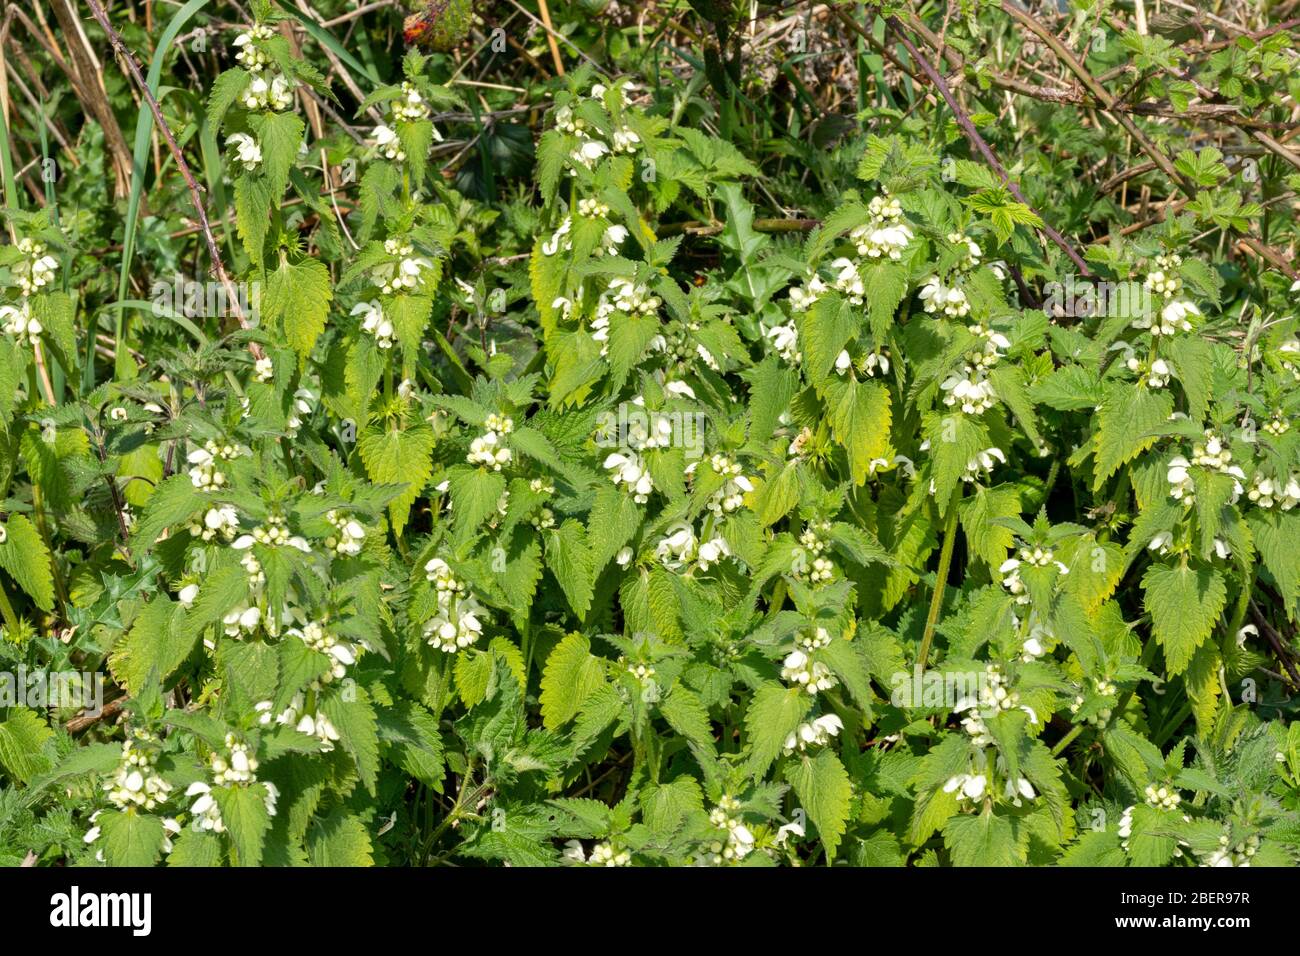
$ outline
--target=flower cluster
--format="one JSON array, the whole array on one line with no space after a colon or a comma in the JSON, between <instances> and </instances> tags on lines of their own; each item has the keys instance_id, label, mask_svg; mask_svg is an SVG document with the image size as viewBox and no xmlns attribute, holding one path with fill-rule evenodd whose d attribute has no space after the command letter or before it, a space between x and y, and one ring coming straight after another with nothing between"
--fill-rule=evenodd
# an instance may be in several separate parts
<instances>
[{"instance_id":1,"label":"flower cluster","mask_svg":"<svg viewBox=\"0 0 1300 956\"><path fill-rule=\"evenodd\" d=\"M796 752L802 753L811 747L825 746L831 738L838 736L844 725L839 717L833 714L826 714L804 723L786 737L783 746L783 753L788 756Z\"/></svg>"},{"instance_id":2,"label":"flower cluster","mask_svg":"<svg viewBox=\"0 0 1300 956\"><path fill-rule=\"evenodd\" d=\"M669 570L676 572L698 570L705 572L724 558L731 555L730 547L722 535L716 535L702 543L698 540L691 525L680 521L669 526L665 535L656 546L655 553L659 561Z\"/></svg>"},{"instance_id":3,"label":"flower cluster","mask_svg":"<svg viewBox=\"0 0 1300 956\"><path fill-rule=\"evenodd\" d=\"M912 231L903 219L901 206L898 200L887 195L878 195L869 202L868 211L871 217L870 221L851 230L849 238L855 245L858 255L872 259L886 258L894 260L899 259L913 237Z\"/></svg>"},{"instance_id":4,"label":"flower cluster","mask_svg":"<svg viewBox=\"0 0 1300 956\"><path fill-rule=\"evenodd\" d=\"M384 314L381 303L377 299L356 304L349 314L362 317L361 330L374 337L378 348L383 349L390 349L393 344L395 331L391 322Z\"/></svg>"},{"instance_id":5,"label":"flower cluster","mask_svg":"<svg viewBox=\"0 0 1300 956\"><path fill-rule=\"evenodd\" d=\"M512 451L503 445L502 438L513 431L513 422L511 418L493 413L488 415L484 425L485 430L483 434L474 438L471 442L467 460L471 465L482 465L495 471L500 471L512 461Z\"/></svg>"},{"instance_id":6,"label":"flower cluster","mask_svg":"<svg viewBox=\"0 0 1300 956\"><path fill-rule=\"evenodd\" d=\"M737 462L722 454L715 454L710 457L709 462L712 472L724 480L720 488L714 491L706 505L709 511L718 516L731 513L742 507L745 494L753 491L754 487L751 480L743 474L742 466ZM693 474L697 461L686 468L687 474Z\"/></svg>"},{"instance_id":7,"label":"flower cluster","mask_svg":"<svg viewBox=\"0 0 1300 956\"><path fill-rule=\"evenodd\" d=\"M1219 839L1219 846L1209 854L1201 865L1207 867L1249 867L1260 846L1260 838L1253 834L1245 839L1234 844L1228 835L1224 834Z\"/></svg>"},{"instance_id":8,"label":"flower cluster","mask_svg":"<svg viewBox=\"0 0 1300 956\"><path fill-rule=\"evenodd\" d=\"M0 306L0 320L3 320L3 331L14 338L21 345L38 343L44 330L40 321L32 315L29 301L25 298L16 306Z\"/></svg>"},{"instance_id":9,"label":"flower cluster","mask_svg":"<svg viewBox=\"0 0 1300 956\"><path fill-rule=\"evenodd\" d=\"M972 415L979 415L991 408L997 399L997 395L983 368L970 365L965 365L961 374L952 374L941 383L940 388L944 392L943 401L946 407L958 407L963 414Z\"/></svg>"},{"instance_id":10,"label":"flower cluster","mask_svg":"<svg viewBox=\"0 0 1300 956\"><path fill-rule=\"evenodd\" d=\"M227 734L225 738L225 754L214 752L210 758L213 784L209 784L199 781L192 783L186 791L186 797L194 796L198 797L190 807L194 827L199 830L220 833L226 830L219 806L212 793L212 787L248 787L258 782L256 775L258 761L250 754L248 746L236 738L234 734ZM279 793L274 784L264 780L264 805L269 817L275 817Z\"/></svg>"},{"instance_id":11,"label":"flower cluster","mask_svg":"<svg viewBox=\"0 0 1300 956\"><path fill-rule=\"evenodd\" d=\"M555 123L557 130L577 138L577 144L570 153L570 175L575 175L578 167L591 170L600 159L609 153L630 155L642 147L641 136L628 125L618 125L609 133L608 142L598 138L602 133L575 112L571 106L566 105L558 108L555 113ZM597 82L590 90L590 98L604 103L609 88ZM631 104L628 86L621 83L617 87L624 107Z\"/></svg>"},{"instance_id":12,"label":"flower cluster","mask_svg":"<svg viewBox=\"0 0 1300 956\"><path fill-rule=\"evenodd\" d=\"M356 646L325 630L324 626L319 622L312 621L305 624L301 629L291 628L284 633L299 638L309 649L319 652L330 659L330 670L324 678L326 682L335 679L342 679L346 674L346 667L355 663L357 656Z\"/></svg>"},{"instance_id":13,"label":"flower cluster","mask_svg":"<svg viewBox=\"0 0 1300 956\"><path fill-rule=\"evenodd\" d=\"M365 529L356 519L345 513L332 510L326 513L325 518L335 529L338 534L327 537L325 543L327 548L343 556L354 556L360 553L365 535Z\"/></svg>"},{"instance_id":14,"label":"flower cluster","mask_svg":"<svg viewBox=\"0 0 1300 956\"><path fill-rule=\"evenodd\" d=\"M1094 678L1093 683L1093 688L1096 695L1100 698L1109 700L1110 704L1099 707L1092 715L1085 718L1085 722L1100 727L1106 725L1112 717L1114 701L1117 696L1117 688L1111 680ZM1085 697L1077 694L1069 707L1070 713L1074 715L1079 713L1085 703Z\"/></svg>"},{"instance_id":15,"label":"flower cluster","mask_svg":"<svg viewBox=\"0 0 1300 956\"><path fill-rule=\"evenodd\" d=\"M407 157L400 136L394 127L400 123L421 121L430 118L430 110L422 95L412 82L402 82L400 95L389 102L391 117L391 124L378 124L373 131L376 149L383 158L397 162L404 162ZM432 137L436 140L441 140L441 136L435 126Z\"/></svg>"},{"instance_id":16,"label":"flower cluster","mask_svg":"<svg viewBox=\"0 0 1300 956\"><path fill-rule=\"evenodd\" d=\"M603 464L615 485L622 485L632 493L634 502L638 504L645 504L654 488L654 484L646 464L641 455L630 449L620 452L613 452L606 457Z\"/></svg>"},{"instance_id":17,"label":"flower cluster","mask_svg":"<svg viewBox=\"0 0 1300 956\"><path fill-rule=\"evenodd\" d=\"M384 240L383 246L385 253L392 257L391 261L379 264L372 271L372 279L384 294L394 294L414 290L422 286L425 281L425 273L435 268L433 262L425 257L415 255L415 250L412 244L396 237Z\"/></svg>"},{"instance_id":18,"label":"flower cluster","mask_svg":"<svg viewBox=\"0 0 1300 956\"><path fill-rule=\"evenodd\" d=\"M193 521L189 526L190 533L204 541L211 541L215 538L219 537L227 541L231 540L239 529L239 516L233 506L224 505L207 509L201 521Z\"/></svg>"},{"instance_id":19,"label":"flower cluster","mask_svg":"<svg viewBox=\"0 0 1300 956\"><path fill-rule=\"evenodd\" d=\"M423 625L425 638L430 647L451 654L472 645L483 634L480 618L486 612L477 600L454 575L445 561L435 557L425 564L426 578L436 586L437 613Z\"/></svg>"},{"instance_id":20,"label":"flower cluster","mask_svg":"<svg viewBox=\"0 0 1300 956\"><path fill-rule=\"evenodd\" d=\"M830 530L830 522L818 522L806 526L799 536L799 545L804 550L796 555L792 570L795 575L804 578L811 584L826 584L834 578L835 565L827 555L829 543L825 536Z\"/></svg>"},{"instance_id":21,"label":"flower cluster","mask_svg":"<svg viewBox=\"0 0 1300 956\"><path fill-rule=\"evenodd\" d=\"M236 133L227 138L226 145L234 148L236 152L236 160L243 166L246 171L253 171L259 167L263 158L261 147L255 139L246 133Z\"/></svg>"},{"instance_id":22,"label":"flower cluster","mask_svg":"<svg viewBox=\"0 0 1300 956\"><path fill-rule=\"evenodd\" d=\"M611 318L618 313L629 316L655 314L662 303L647 287L625 277L613 277L598 301L595 316L591 326L593 339L601 344L601 355L607 355Z\"/></svg>"},{"instance_id":23,"label":"flower cluster","mask_svg":"<svg viewBox=\"0 0 1300 956\"><path fill-rule=\"evenodd\" d=\"M296 731L316 738L320 743L320 752L331 752L340 737L338 731L329 719L319 711L313 714L305 712L305 696L300 692L293 696L288 706L278 715L272 715L273 703L268 699L255 704L254 710L259 714L258 723L264 726L274 723L284 726L292 726Z\"/></svg>"},{"instance_id":24,"label":"flower cluster","mask_svg":"<svg viewBox=\"0 0 1300 956\"><path fill-rule=\"evenodd\" d=\"M289 109L293 105L294 89L290 81L283 75L275 75L269 79L261 73L255 73L251 78L239 97L239 103L246 109L252 111L267 110L279 112Z\"/></svg>"},{"instance_id":25,"label":"flower cluster","mask_svg":"<svg viewBox=\"0 0 1300 956\"><path fill-rule=\"evenodd\" d=\"M932 275L920 291L919 296L925 311L932 314L941 312L950 318L962 318L970 314L970 304L963 290L956 286L945 286L938 275Z\"/></svg>"},{"instance_id":26,"label":"flower cluster","mask_svg":"<svg viewBox=\"0 0 1300 956\"><path fill-rule=\"evenodd\" d=\"M17 241L16 249L24 257L10 267L23 297L28 297L53 281L58 268L58 261L48 253L47 245L39 241L25 236Z\"/></svg>"},{"instance_id":27,"label":"flower cluster","mask_svg":"<svg viewBox=\"0 0 1300 956\"><path fill-rule=\"evenodd\" d=\"M1001 584L1017 598L1017 603L1026 604L1030 602L1020 575L1022 567L1033 567L1044 568L1054 565L1060 575L1069 574L1069 568L1063 562L1056 560L1052 549L1036 546L1032 548L1024 547L1020 549L1018 558L1009 558L1000 565L999 572L1003 575Z\"/></svg>"},{"instance_id":28,"label":"flower cluster","mask_svg":"<svg viewBox=\"0 0 1300 956\"><path fill-rule=\"evenodd\" d=\"M781 673L782 679L803 688L810 696L837 686L838 681L827 666L819 661L813 661L807 652L795 648L784 658Z\"/></svg>"},{"instance_id":29,"label":"flower cluster","mask_svg":"<svg viewBox=\"0 0 1300 956\"><path fill-rule=\"evenodd\" d=\"M1152 310L1144 310L1143 314L1132 322L1132 327L1141 330L1149 330L1153 337L1171 336L1181 332L1190 332L1193 327L1189 317L1198 317L1201 313L1196 304L1184 299L1175 299L1160 306L1158 314Z\"/></svg>"},{"instance_id":30,"label":"flower cluster","mask_svg":"<svg viewBox=\"0 0 1300 956\"><path fill-rule=\"evenodd\" d=\"M292 547L305 553L311 552L310 544L301 536L290 534L286 521L282 516L269 515L264 524L257 527L249 534L242 535L232 543L232 548L239 551L249 550L255 543L268 547Z\"/></svg>"},{"instance_id":31,"label":"flower cluster","mask_svg":"<svg viewBox=\"0 0 1300 956\"><path fill-rule=\"evenodd\" d=\"M216 491L226 485L226 477L219 467L219 462L237 459L243 453L239 447L231 444L218 445L215 441L209 440L204 443L203 447L191 451L186 459L191 466L189 476L194 487L202 491Z\"/></svg>"},{"instance_id":32,"label":"flower cluster","mask_svg":"<svg viewBox=\"0 0 1300 956\"><path fill-rule=\"evenodd\" d=\"M148 730L132 728L123 743L120 763L113 776L102 785L109 802L121 811L133 807L145 810L154 810L168 799L172 786L157 773L156 763L161 751L161 740Z\"/></svg>"},{"instance_id":33,"label":"flower cluster","mask_svg":"<svg viewBox=\"0 0 1300 956\"><path fill-rule=\"evenodd\" d=\"M739 801L729 795L723 795L716 806L710 811L709 818L711 824L721 832L721 839L711 841L709 845L710 861L715 866L738 861L747 856L754 848L755 840L750 830L745 826L739 813L740 805Z\"/></svg>"},{"instance_id":34,"label":"flower cluster","mask_svg":"<svg viewBox=\"0 0 1300 956\"><path fill-rule=\"evenodd\" d=\"M1134 355L1127 359L1126 364L1128 368L1146 382L1147 386L1153 389L1163 388L1167 386L1171 377L1175 374L1173 365L1164 359L1156 358L1149 361L1142 361Z\"/></svg>"},{"instance_id":35,"label":"flower cluster","mask_svg":"<svg viewBox=\"0 0 1300 956\"><path fill-rule=\"evenodd\" d=\"M1259 507L1265 509L1277 508L1283 511L1289 511L1300 502L1300 476L1293 472L1285 482L1256 473L1253 477L1251 485L1246 494L1248 499Z\"/></svg>"},{"instance_id":36,"label":"flower cluster","mask_svg":"<svg viewBox=\"0 0 1300 956\"><path fill-rule=\"evenodd\" d=\"M275 36L275 30L267 24L257 23L238 35L233 42L236 52L234 58L244 69L254 73L259 73L270 63L270 58L262 47L262 42L269 40Z\"/></svg>"},{"instance_id":37,"label":"flower cluster","mask_svg":"<svg viewBox=\"0 0 1300 956\"><path fill-rule=\"evenodd\" d=\"M1191 459L1179 455L1170 460L1167 471L1167 480L1170 486L1170 496L1189 507L1195 502L1195 487L1189 469L1194 466L1206 468L1234 478L1233 502L1244 491L1241 482L1245 480L1245 474L1239 466L1231 464L1232 454L1226 442L1207 428L1204 441L1194 444Z\"/></svg>"}]
</instances>

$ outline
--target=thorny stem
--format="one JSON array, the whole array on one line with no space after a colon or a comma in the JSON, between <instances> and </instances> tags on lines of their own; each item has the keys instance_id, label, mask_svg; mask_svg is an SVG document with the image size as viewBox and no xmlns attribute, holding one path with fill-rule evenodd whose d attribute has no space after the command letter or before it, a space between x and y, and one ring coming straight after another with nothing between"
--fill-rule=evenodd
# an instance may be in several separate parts
<instances>
[{"instance_id":1,"label":"thorny stem","mask_svg":"<svg viewBox=\"0 0 1300 956\"><path fill-rule=\"evenodd\" d=\"M1055 229L1051 227L1028 201L976 129L969 117L957 102L943 77L919 51L909 38L897 18L891 16L885 21L938 91L954 115L965 136L999 176L1013 196L1036 215L1042 223L1040 227L1045 235L1066 254L1079 270L1082 276L1087 277L1093 275L1083 258Z\"/></svg>"}]
</instances>

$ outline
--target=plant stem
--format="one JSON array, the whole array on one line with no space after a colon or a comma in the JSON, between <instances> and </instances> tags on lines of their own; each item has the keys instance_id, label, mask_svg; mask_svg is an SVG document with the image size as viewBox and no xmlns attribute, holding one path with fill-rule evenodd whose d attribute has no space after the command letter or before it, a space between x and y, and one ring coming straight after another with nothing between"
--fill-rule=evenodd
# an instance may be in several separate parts
<instances>
[{"instance_id":1,"label":"plant stem","mask_svg":"<svg viewBox=\"0 0 1300 956\"><path fill-rule=\"evenodd\" d=\"M12 606L2 581L0 581L0 613L3 617L6 627L10 631L11 637L16 639L19 626L19 620Z\"/></svg>"},{"instance_id":2,"label":"plant stem","mask_svg":"<svg viewBox=\"0 0 1300 956\"><path fill-rule=\"evenodd\" d=\"M935 586L915 667L918 673L924 672L941 608L952 558L957 530L958 508L962 490L959 483L953 490L948 505L943 535L944 535L936 577Z\"/></svg>"}]
</instances>

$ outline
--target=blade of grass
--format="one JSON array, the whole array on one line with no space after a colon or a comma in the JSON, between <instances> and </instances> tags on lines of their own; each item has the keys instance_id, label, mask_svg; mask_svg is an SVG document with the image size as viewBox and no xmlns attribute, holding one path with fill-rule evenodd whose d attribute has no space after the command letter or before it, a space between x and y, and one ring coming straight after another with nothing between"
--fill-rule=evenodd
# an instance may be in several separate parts
<instances>
[{"instance_id":1,"label":"blade of grass","mask_svg":"<svg viewBox=\"0 0 1300 956\"><path fill-rule=\"evenodd\" d=\"M133 147L132 176L127 208L117 297L120 302L126 298L130 270L133 257L138 218L153 122L153 117L149 106L142 104L138 114ZM171 19L160 38L151 61L146 81L151 92L157 97L160 84L162 67L165 57L176 37L188 21L207 4L208 0L190 0ZM114 330L115 358L115 376L133 378L136 370L130 362L125 336L127 331L124 310L118 310ZM93 388L96 381L92 353L83 377L83 391ZM93 333L90 337L93 346Z\"/></svg>"}]
</instances>

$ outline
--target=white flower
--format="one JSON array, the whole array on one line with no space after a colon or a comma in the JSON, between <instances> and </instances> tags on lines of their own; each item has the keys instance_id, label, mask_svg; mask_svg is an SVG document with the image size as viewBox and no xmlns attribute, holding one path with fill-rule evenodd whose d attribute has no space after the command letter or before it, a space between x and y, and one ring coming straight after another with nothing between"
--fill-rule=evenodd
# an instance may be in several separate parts
<instances>
[{"instance_id":1,"label":"white flower","mask_svg":"<svg viewBox=\"0 0 1300 956\"><path fill-rule=\"evenodd\" d=\"M332 510L326 513L325 518L336 529L337 535L326 538L326 546L341 555L348 556L354 556L360 553L365 535L365 529L358 521L346 514Z\"/></svg>"},{"instance_id":2,"label":"white flower","mask_svg":"<svg viewBox=\"0 0 1300 956\"><path fill-rule=\"evenodd\" d=\"M802 312L808 310L829 288L819 275L813 274L803 287L792 287L789 294L789 298L792 311Z\"/></svg>"},{"instance_id":3,"label":"white flower","mask_svg":"<svg viewBox=\"0 0 1300 956\"><path fill-rule=\"evenodd\" d=\"M393 344L394 329L392 323L384 315L380 301L376 299L359 303L352 308L350 315L362 317L361 330L375 337L377 346L381 349L390 349Z\"/></svg>"},{"instance_id":4,"label":"white flower","mask_svg":"<svg viewBox=\"0 0 1300 956\"><path fill-rule=\"evenodd\" d=\"M612 150L615 154L635 152L640 145L641 140L638 134L628 127L624 126L612 134Z\"/></svg>"},{"instance_id":5,"label":"white flower","mask_svg":"<svg viewBox=\"0 0 1300 956\"><path fill-rule=\"evenodd\" d=\"M423 625L426 641L433 647L446 653L452 653L472 645L482 635L482 617L486 616L486 612L473 595L466 592L464 584L455 578L450 568L444 560L434 557L425 566L426 578L434 584L437 597L437 613Z\"/></svg>"},{"instance_id":6,"label":"white flower","mask_svg":"<svg viewBox=\"0 0 1300 956\"><path fill-rule=\"evenodd\" d=\"M698 543L693 528L687 522L678 522L668 527L668 533L661 539L656 547L656 556L668 570L679 571L688 566L695 559Z\"/></svg>"},{"instance_id":7,"label":"white flower","mask_svg":"<svg viewBox=\"0 0 1300 956\"><path fill-rule=\"evenodd\" d=\"M796 649L790 652L784 660L781 675L783 679L803 688L807 693L812 694L835 687L839 682L822 662L814 662L804 651Z\"/></svg>"},{"instance_id":8,"label":"white flower","mask_svg":"<svg viewBox=\"0 0 1300 956\"><path fill-rule=\"evenodd\" d=\"M698 565L701 571L707 571L712 565L717 563L724 557L728 557L731 553L728 544L724 538L719 535L700 545L698 551Z\"/></svg>"},{"instance_id":9,"label":"white flower","mask_svg":"<svg viewBox=\"0 0 1300 956\"><path fill-rule=\"evenodd\" d=\"M223 616L224 633L231 637L238 637L242 633L250 633L257 628L261 620L261 612L258 606L241 606L233 609Z\"/></svg>"},{"instance_id":10,"label":"white flower","mask_svg":"<svg viewBox=\"0 0 1300 956\"><path fill-rule=\"evenodd\" d=\"M45 244L25 236L17 241L16 248L24 257L10 267L17 281L20 290L23 296L29 296L52 281L57 271L58 261L52 256L48 255ZM39 322L34 333L39 334ZM32 335L29 322L28 336Z\"/></svg>"},{"instance_id":11,"label":"white flower","mask_svg":"<svg viewBox=\"0 0 1300 956\"><path fill-rule=\"evenodd\" d=\"M31 315L29 300L25 298L16 306L0 306L0 320L3 320L3 329L5 333L16 338L20 345L39 342L43 329L40 321Z\"/></svg>"},{"instance_id":12,"label":"white flower","mask_svg":"<svg viewBox=\"0 0 1300 956\"><path fill-rule=\"evenodd\" d=\"M401 87L402 97L391 101L391 110L395 119L403 121L416 121L428 118L430 114L429 108L416 87L411 82L403 82Z\"/></svg>"},{"instance_id":13,"label":"white flower","mask_svg":"<svg viewBox=\"0 0 1300 956\"><path fill-rule=\"evenodd\" d=\"M846 258L838 258L831 263L831 267L836 270L836 275L832 282L832 287L844 294L850 303L854 305L862 305L865 297L865 285L859 272L857 264Z\"/></svg>"},{"instance_id":14,"label":"white flower","mask_svg":"<svg viewBox=\"0 0 1300 956\"><path fill-rule=\"evenodd\" d=\"M872 220L853 229L848 237L855 245L858 255L874 259L883 257L898 260L913 236L912 231L902 220L902 211L898 199L882 195L872 198L868 208Z\"/></svg>"},{"instance_id":15,"label":"white flower","mask_svg":"<svg viewBox=\"0 0 1300 956\"><path fill-rule=\"evenodd\" d=\"M255 24L246 31L238 35L232 43L237 49L235 60L244 68L255 73L263 69L270 59L256 41L271 39L274 35L274 30L266 24Z\"/></svg>"},{"instance_id":16,"label":"white flower","mask_svg":"<svg viewBox=\"0 0 1300 956\"><path fill-rule=\"evenodd\" d=\"M472 440L467 458L468 463L476 465L482 465L494 471L501 471L503 467L511 462L513 456L511 450L502 445L502 434L494 430L489 429Z\"/></svg>"},{"instance_id":17,"label":"white flower","mask_svg":"<svg viewBox=\"0 0 1300 956\"><path fill-rule=\"evenodd\" d=\"M391 238L384 241L384 250L393 259L372 269L372 279L384 294L395 294L416 289L422 286L425 280L425 272L434 269L434 262L424 257L415 255L413 245L401 239Z\"/></svg>"},{"instance_id":18,"label":"white flower","mask_svg":"<svg viewBox=\"0 0 1300 956\"><path fill-rule=\"evenodd\" d=\"M603 466L610 474L611 480L617 485L625 486L633 495L633 500L638 504L645 504L654 488L652 480L644 463L638 454L629 450L627 453L612 453L605 458Z\"/></svg>"},{"instance_id":19,"label":"white flower","mask_svg":"<svg viewBox=\"0 0 1300 956\"><path fill-rule=\"evenodd\" d=\"M346 668L355 663L357 656L356 646L327 631L322 623L313 621L304 625L301 629L291 628L286 631L286 635L297 637L309 648L330 658L330 671L325 680L342 679L346 674Z\"/></svg>"},{"instance_id":20,"label":"white flower","mask_svg":"<svg viewBox=\"0 0 1300 956\"><path fill-rule=\"evenodd\" d=\"M795 323L792 321L786 324L773 326L764 333L766 338L771 342L773 348L784 361L795 365L801 361L801 354L798 349L798 336Z\"/></svg>"},{"instance_id":21,"label":"white flower","mask_svg":"<svg viewBox=\"0 0 1300 956\"><path fill-rule=\"evenodd\" d=\"M380 124L374 128L372 135L375 142L375 149L386 159L398 162L405 162L406 155L397 133L387 125Z\"/></svg>"},{"instance_id":22,"label":"white flower","mask_svg":"<svg viewBox=\"0 0 1300 956\"><path fill-rule=\"evenodd\" d=\"M274 375L274 368L272 359L265 356L256 360L254 364L254 374L257 381L263 383L267 383L271 381Z\"/></svg>"},{"instance_id":23,"label":"white flower","mask_svg":"<svg viewBox=\"0 0 1300 956\"><path fill-rule=\"evenodd\" d=\"M804 751L810 747L823 746L832 738L837 736L844 727L839 717L833 714L827 714L808 722L803 723L785 738L783 750L786 755Z\"/></svg>"},{"instance_id":24,"label":"white flower","mask_svg":"<svg viewBox=\"0 0 1300 956\"><path fill-rule=\"evenodd\" d=\"M630 865L631 857L629 852L616 850L610 843L599 843L592 851L587 864L591 866L616 867L625 867Z\"/></svg>"},{"instance_id":25,"label":"white flower","mask_svg":"<svg viewBox=\"0 0 1300 956\"><path fill-rule=\"evenodd\" d=\"M1193 327L1189 318L1200 316L1200 311L1194 303L1181 299L1174 299L1161 307L1158 316L1144 314L1132 323L1134 328L1149 329L1153 336L1169 336L1181 332L1190 332Z\"/></svg>"},{"instance_id":26,"label":"white flower","mask_svg":"<svg viewBox=\"0 0 1300 956\"><path fill-rule=\"evenodd\" d=\"M199 586L192 583L181 588L177 595L179 602L183 607L187 608L191 607L198 596L199 592Z\"/></svg>"},{"instance_id":27,"label":"white flower","mask_svg":"<svg viewBox=\"0 0 1300 956\"><path fill-rule=\"evenodd\" d=\"M982 774L971 774L967 773L953 776L946 781L942 790L947 793L957 792L958 801L976 801L982 798L987 785L987 778Z\"/></svg>"},{"instance_id":28,"label":"white flower","mask_svg":"<svg viewBox=\"0 0 1300 956\"><path fill-rule=\"evenodd\" d=\"M226 140L226 146L234 146L236 150L236 158L243 166L245 170L254 170L261 164L263 156L260 146L251 136L241 133L235 133Z\"/></svg>"},{"instance_id":29,"label":"white flower","mask_svg":"<svg viewBox=\"0 0 1300 956\"><path fill-rule=\"evenodd\" d=\"M965 294L959 287L945 287L937 275L932 275L919 293L925 311L929 313L941 312L952 318L960 318L969 314L970 306Z\"/></svg>"},{"instance_id":30,"label":"white flower","mask_svg":"<svg viewBox=\"0 0 1300 956\"><path fill-rule=\"evenodd\" d=\"M991 383L985 376L983 370L966 366L962 375L953 374L941 383L940 388L945 393L943 400L945 405L951 407L959 407L964 414L977 415L992 407L997 397Z\"/></svg>"},{"instance_id":31,"label":"white flower","mask_svg":"<svg viewBox=\"0 0 1300 956\"><path fill-rule=\"evenodd\" d=\"M628 546L624 546L616 555L615 560L620 568L627 568L631 562L634 556L632 548Z\"/></svg>"},{"instance_id":32,"label":"white flower","mask_svg":"<svg viewBox=\"0 0 1300 956\"><path fill-rule=\"evenodd\" d=\"M1188 472L1191 463L1184 456L1176 456L1170 459L1167 469L1167 482L1171 485L1170 494L1174 499L1183 501L1190 505L1194 499L1194 486Z\"/></svg>"},{"instance_id":33,"label":"white flower","mask_svg":"<svg viewBox=\"0 0 1300 956\"><path fill-rule=\"evenodd\" d=\"M611 150L605 143L589 138L581 138L578 147L571 152L570 157L572 162L587 169L592 169L599 160Z\"/></svg>"},{"instance_id":34,"label":"white flower","mask_svg":"<svg viewBox=\"0 0 1300 956\"><path fill-rule=\"evenodd\" d=\"M710 465L714 473L723 479L721 487L714 491L707 504L708 509L719 517L737 510L743 505L744 495L755 490L752 481L742 473L742 468L738 463L721 454L713 454L710 459ZM696 462L687 468L687 474L693 474Z\"/></svg>"}]
</instances>

